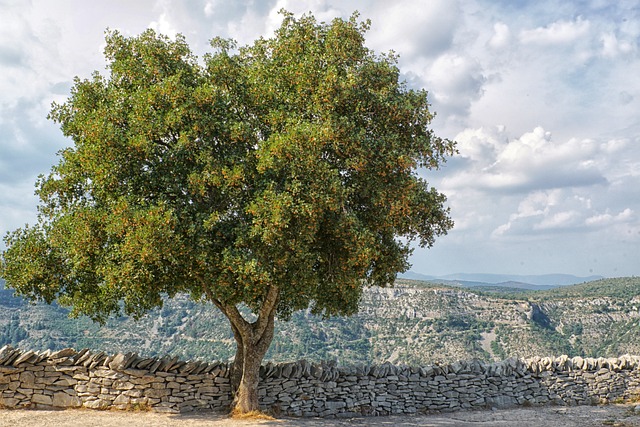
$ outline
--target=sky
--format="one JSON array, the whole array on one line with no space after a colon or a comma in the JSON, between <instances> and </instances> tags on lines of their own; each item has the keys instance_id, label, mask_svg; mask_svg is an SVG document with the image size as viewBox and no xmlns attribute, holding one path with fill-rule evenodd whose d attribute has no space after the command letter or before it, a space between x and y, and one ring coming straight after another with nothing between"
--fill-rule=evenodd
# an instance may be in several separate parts
<instances>
[{"instance_id":1,"label":"sky","mask_svg":"<svg viewBox=\"0 0 640 427\"><path fill-rule=\"evenodd\" d=\"M430 184L447 195L455 227L428 249L415 248L411 271L428 275L465 273L601 275L607 277L640 275L640 3L636 0L393 0L237 0L109 0L0 0L0 235L35 221L37 201L33 183L58 162L56 152L72 144L47 117L52 102L65 102L75 75L86 79L95 69L104 73L104 32L108 28L133 36L150 27L171 37L182 32L196 55L207 53L211 37L234 38L242 46L261 36L271 36L283 18L278 12L282 7L298 15L310 12L320 21L350 17L355 10L372 24L366 38L368 47L380 53L397 52L402 78L411 89L426 88L435 117L432 126L438 136L457 140L459 152L437 171L420 171Z\"/></svg>"}]
</instances>

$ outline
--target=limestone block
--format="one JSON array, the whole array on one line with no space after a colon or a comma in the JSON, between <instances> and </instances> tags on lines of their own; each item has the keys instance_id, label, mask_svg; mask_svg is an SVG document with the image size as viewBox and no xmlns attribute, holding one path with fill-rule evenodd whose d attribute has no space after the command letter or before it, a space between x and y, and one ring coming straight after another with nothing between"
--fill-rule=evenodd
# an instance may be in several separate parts
<instances>
[{"instance_id":1,"label":"limestone block","mask_svg":"<svg viewBox=\"0 0 640 427\"><path fill-rule=\"evenodd\" d=\"M73 408L82 407L82 402L78 396L72 395L62 392L54 393L52 403L54 407Z\"/></svg>"},{"instance_id":2,"label":"limestone block","mask_svg":"<svg viewBox=\"0 0 640 427\"><path fill-rule=\"evenodd\" d=\"M94 409L106 409L110 406L111 402L100 399L95 399L97 400L85 401L82 406L87 408Z\"/></svg>"},{"instance_id":3,"label":"limestone block","mask_svg":"<svg viewBox=\"0 0 640 427\"><path fill-rule=\"evenodd\" d=\"M173 406L164 406L156 405L152 407L152 411L154 412L163 413L175 414L180 413L179 409Z\"/></svg>"},{"instance_id":4,"label":"limestone block","mask_svg":"<svg viewBox=\"0 0 640 427\"><path fill-rule=\"evenodd\" d=\"M140 385L145 385L153 383L159 380L155 376L148 374L144 375L144 376L136 378L131 378L130 380L133 384Z\"/></svg>"},{"instance_id":5,"label":"limestone block","mask_svg":"<svg viewBox=\"0 0 640 427\"><path fill-rule=\"evenodd\" d=\"M25 396L30 396L34 393L34 389L32 388L23 388L22 385L16 391L16 392L24 395Z\"/></svg>"},{"instance_id":6,"label":"limestone block","mask_svg":"<svg viewBox=\"0 0 640 427\"><path fill-rule=\"evenodd\" d=\"M124 369L123 372L125 374L136 377L142 377L148 374L148 371L143 369L134 369L130 368L128 369Z\"/></svg>"},{"instance_id":7,"label":"limestone block","mask_svg":"<svg viewBox=\"0 0 640 427\"><path fill-rule=\"evenodd\" d=\"M28 388L32 387L35 383L35 376L33 372L29 371L24 371L19 376L22 388Z\"/></svg>"},{"instance_id":8,"label":"limestone block","mask_svg":"<svg viewBox=\"0 0 640 427\"><path fill-rule=\"evenodd\" d=\"M113 404L116 405L127 405L131 402L131 398L129 396L122 394L120 394L114 399Z\"/></svg>"},{"instance_id":9,"label":"limestone block","mask_svg":"<svg viewBox=\"0 0 640 427\"><path fill-rule=\"evenodd\" d=\"M169 395L169 391L166 389L148 389L144 391L144 396L151 398L161 398L166 396Z\"/></svg>"},{"instance_id":10,"label":"limestone block","mask_svg":"<svg viewBox=\"0 0 640 427\"><path fill-rule=\"evenodd\" d=\"M6 397L4 397L0 395L0 407L12 408L16 408L20 402L20 400L16 398Z\"/></svg>"},{"instance_id":11,"label":"limestone block","mask_svg":"<svg viewBox=\"0 0 640 427\"><path fill-rule=\"evenodd\" d=\"M113 388L117 390L130 390L134 388L135 384L134 383L127 380L117 380L113 382L112 387Z\"/></svg>"},{"instance_id":12,"label":"limestone block","mask_svg":"<svg viewBox=\"0 0 640 427\"><path fill-rule=\"evenodd\" d=\"M78 381L72 378L61 378L53 383L53 385L58 386L72 386L77 384L79 382Z\"/></svg>"},{"instance_id":13,"label":"limestone block","mask_svg":"<svg viewBox=\"0 0 640 427\"><path fill-rule=\"evenodd\" d=\"M207 386L203 387L199 387L196 389L196 393L199 394L216 394L220 393L220 388L218 387L210 386Z\"/></svg>"},{"instance_id":14,"label":"limestone block","mask_svg":"<svg viewBox=\"0 0 640 427\"><path fill-rule=\"evenodd\" d=\"M31 402L35 404L37 404L48 405L48 406L52 405L53 401L52 397L44 394L33 394L31 397Z\"/></svg>"},{"instance_id":15,"label":"limestone block","mask_svg":"<svg viewBox=\"0 0 640 427\"><path fill-rule=\"evenodd\" d=\"M121 394L134 398L142 397L143 393L143 390L139 389L132 389L130 390L125 391Z\"/></svg>"}]
</instances>

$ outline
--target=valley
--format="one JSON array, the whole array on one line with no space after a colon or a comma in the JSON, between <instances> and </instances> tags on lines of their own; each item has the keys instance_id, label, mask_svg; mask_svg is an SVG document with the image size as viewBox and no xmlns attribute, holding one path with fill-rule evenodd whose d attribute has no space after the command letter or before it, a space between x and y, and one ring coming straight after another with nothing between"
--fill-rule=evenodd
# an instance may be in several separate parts
<instances>
[{"instance_id":1,"label":"valley","mask_svg":"<svg viewBox=\"0 0 640 427\"><path fill-rule=\"evenodd\" d=\"M286 361L305 359L312 361L330 360L344 365L382 363L421 365L460 359L499 360L512 356L521 357L561 355L599 357L611 357L626 354L640 354L640 277L595 280L582 284L534 290L485 283L467 287L460 283L398 279L394 287L369 289L364 293L359 313L351 317L322 318L306 312L295 313L289 322L277 321L275 336L265 360ZM95 324L89 318L69 319L67 309L57 305L31 304L13 296L12 290L0 289L0 346L7 344L26 349L88 348L109 353L133 351L146 356L170 354L184 359L227 360L234 355L235 343L226 319L212 305L194 302L180 295L138 321L125 317L111 319L104 325Z\"/></svg>"}]
</instances>

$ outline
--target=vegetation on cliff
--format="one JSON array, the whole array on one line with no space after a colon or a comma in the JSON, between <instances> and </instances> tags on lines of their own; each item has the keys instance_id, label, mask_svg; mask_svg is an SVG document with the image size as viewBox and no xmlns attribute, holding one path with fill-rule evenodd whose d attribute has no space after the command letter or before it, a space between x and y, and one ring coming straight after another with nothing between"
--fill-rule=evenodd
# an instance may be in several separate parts
<instances>
[{"instance_id":1,"label":"vegetation on cliff","mask_svg":"<svg viewBox=\"0 0 640 427\"><path fill-rule=\"evenodd\" d=\"M542 291L507 293L487 292L426 282L399 280L393 288L373 288L364 293L359 313L351 317L322 318L305 311L294 314L288 323L276 322L273 344L265 359L276 361L290 361L303 358L313 361L336 360L341 364L379 363L384 362L425 364L456 359L500 360L510 356L528 357L566 354L570 356L613 357L627 353L640 354L640 337L636 332L640 326L640 278L616 278ZM204 360L232 358L234 353L233 336L224 318L215 310L204 304L195 303L184 296L179 296L136 322L130 317L111 318L102 328L87 318L67 319L67 310L54 305L32 305L12 296L12 291L0 290L0 343L35 349L75 347L110 351L135 351L148 355L172 354L185 358L196 358Z\"/></svg>"}]
</instances>

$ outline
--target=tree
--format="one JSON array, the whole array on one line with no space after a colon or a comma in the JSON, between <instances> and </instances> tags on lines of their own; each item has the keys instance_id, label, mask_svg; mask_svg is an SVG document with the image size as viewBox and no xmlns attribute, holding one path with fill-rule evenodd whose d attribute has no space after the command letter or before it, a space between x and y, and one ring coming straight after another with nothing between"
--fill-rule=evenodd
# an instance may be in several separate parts
<instances>
[{"instance_id":1,"label":"tree","mask_svg":"<svg viewBox=\"0 0 640 427\"><path fill-rule=\"evenodd\" d=\"M348 20L336 19L329 24L317 22L311 14L298 19L284 11L284 21L273 37L238 48L233 41L216 38L211 43L214 50L199 63L180 34L173 40L149 30L129 39L115 31L107 31L105 54L108 64L108 76L95 72L90 79L76 79L67 102L53 105L50 116L74 145L59 152L60 162L35 184L40 201L38 223L6 234L0 274L17 293L33 300L54 301L72 307L72 315L86 315L103 323L109 315L124 313L137 318L178 293L188 293L194 301L210 301L228 318L238 347L232 370L236 411L245 412L258 409L257 389L260 363L272 340L275 315L283 319L306 307L326 316L355 313L364 286L387 286L407 267L412 241L426 247L453 226L444 197L418 175L418 168L437 169L455 149L454 142L436 137L428 127L432 118L425 90L409 90L400 80L395 55L378 55L366 48L364 36L370 25L355 14Z\"/></svg>"}]
</instances>

